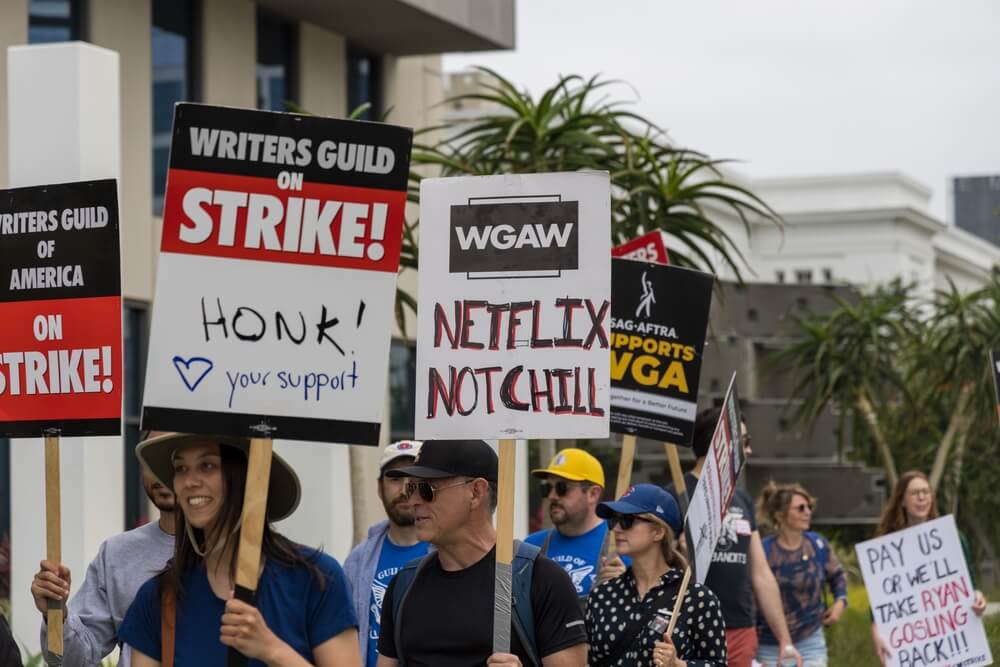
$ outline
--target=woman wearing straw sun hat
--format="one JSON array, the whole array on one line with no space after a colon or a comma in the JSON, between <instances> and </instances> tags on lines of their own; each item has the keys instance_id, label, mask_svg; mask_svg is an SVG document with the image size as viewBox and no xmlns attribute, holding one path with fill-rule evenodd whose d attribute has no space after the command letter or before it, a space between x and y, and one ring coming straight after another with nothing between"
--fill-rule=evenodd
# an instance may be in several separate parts
<instances>
[{"instance_id":1,"label":"woman wearing straw sun hat","mask_svg":"<svg viewBox=\"0 0 1000 667\"><path fill-rule=\"evenodd\" d=\"M133 667L163 667L225 664L227 647L233 647L251 659L249 665L337 665L360 666L355 615L345 577L338 562L324 553L295 544L272 529L269 524L289 516L299 504L300 486L296 472L279 456L273 454L265 525L261 545L262 567L254 607L233 598L233 593L247 466L248 439L168 433L142 442L135 452L162 484L174 490L177 498L177 532L174 556L161 574L142 585L119 630L120 639L131 648Z\"/></svg>"},{"instance_id":2,"label":"woman wearing straw sun hat","mask_svg":"<svg viewBox=\"0 0 1000 667\"><path fill-rule=\"evenodd\" d=\"M716 596L705 586L691 582L680 608L679 615L670 639L664 636L673 610L687 563L676 548L676 536L682 528L679 510L673 496L653 483L633 486L619 501L599 503L596 511L613 528L618 553L629 556L633 563L623 574L595 588L589 597L586 618L590 649L588 657L590 666L615 667L726 667L726 650L723 616Z\"/></svg>"}]
</instances>

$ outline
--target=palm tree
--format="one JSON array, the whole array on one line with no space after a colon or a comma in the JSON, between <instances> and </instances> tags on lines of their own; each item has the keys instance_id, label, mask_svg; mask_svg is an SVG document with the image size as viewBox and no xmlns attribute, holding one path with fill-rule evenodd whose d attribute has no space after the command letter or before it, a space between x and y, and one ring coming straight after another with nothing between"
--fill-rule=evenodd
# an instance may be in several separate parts
<instances>
[{"instance_id":1,"label":"palm tree","mask_svg":"<svg viewBox=\"0 0 1000 667\"><path fill-rule=\"evenodd\" d=\"M809 423L815 422L821 412L833 403L858 410L873 441L890 485L894 485L898 477L895 456L881 424L881 417L895 405L909 401L906 368L899 363L900 353L921 330L922 325L915 311L911 288L896 282L863 296L854 304L834 296L838 307L828 314L798 320L800 340L776 355L777 361L790 364L801 377L793 394L802 400L798 408L798 418Z\"/></svg>"},{"instance_id":2,"label":"palm tree","mask_svg":"<svg viewBox=\"0 0 1000 667\"><path fill-rule=\"evenodd\" d=\"M609 171L612 185L612 241L619 243L651 230L663 230L677 241L680 249L671 248L672 263L712 271L714 252L739 280L741 276L740 251L728 235L712 218L712 207L728 210L740 220L748 231L752 221L762 220L780 223L779 215L751 191L727 179L721 170L725 161L712 159L697 151L676 147L656 125L629 109L626 103L609 98L609 87L616 82L595 77L563 76L536 98L490 69L478 68L489 77L481 91L457 96L447 102L484 103L485 113L473 119L455 120L420 132L412 154L411 201L417 201L420 180L429 166L441 176L593 170ZM418 268L417 221L407 225L402 248L402 266ZM397 302L397 321L402 319L404 307L415 309L416 303L408 295Z\"/></svg>"}]
</instances>

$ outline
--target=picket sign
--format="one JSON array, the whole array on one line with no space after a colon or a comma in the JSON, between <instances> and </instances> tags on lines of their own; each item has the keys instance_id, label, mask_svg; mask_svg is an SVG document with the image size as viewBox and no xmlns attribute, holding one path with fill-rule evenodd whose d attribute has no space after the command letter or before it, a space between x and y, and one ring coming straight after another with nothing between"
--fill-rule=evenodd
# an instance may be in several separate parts
<instances>
[{"instance_id":1,"label":"picket sign","mask_svg":"<svg viewBox=\"0 0 1000 667\"><path fill-rule=\"evenodd\" d=\"M610 237L610 181L608 173L577 172L424 179L421 183L421 268L418 273L417 390L416 438L499 440L499 459L493 647L495 653L510 652L514 487L516 438L604 438L608 436L609 391Z\"/></svg>"},{"instance_id":2,"label":"picket sign","mask_svg":"<svg viewBox=\"0 0 1000 667\"><path fill-rule=\"evenodd\" d=\"M405 210L412 130L384 124L183 103L175 106L160 252L142 412L143 429L250 438L248 467L237 560L235 598L255 604L274 439L327 441L334 432L342 443L377 446L383 411L392 313ZM247 657L230 648L228 666L246 665Z\"/></svg>"},{"instance_id":3,"label":"picket sign","mask_svg":"<svg viewBox=\"0 0 1000 667\"><path fill-rule=\"evenodd\" d=\"M1000 419L1000 351L993 350L989 352L991 369L990 374L993 380L998 417Z\"/></svg>"},{"instance_id":4,"label":"picket sign","mask_svg":"<svg viewBox=\"0 0 1000 667\"><path fill-rule=\"evenodd\" d=\"M100 180L0 190L0 320L5 324L0 330L0 437L44 437L45 465L46 560L62 563L60 464L60 436L121 435L122 374L120 243L116 180ZM46 613L48 651L62 656L64 606L61 601L49 601Z\"/></svg>"},{"instance_id":5,"label":"picket sign","mask_svg":"<svg viewBox=\"0 0 1000 667\"><path fill-rule=\"evenodd\" d=\"M967 567L959 534L952 514L857 544L855 548L869 599L876 630L891 654L885 661L886 667L948 667L956 665L990 665L993 660L982 620L970 610L976 595Z\"/></svg>"}]
</instances>

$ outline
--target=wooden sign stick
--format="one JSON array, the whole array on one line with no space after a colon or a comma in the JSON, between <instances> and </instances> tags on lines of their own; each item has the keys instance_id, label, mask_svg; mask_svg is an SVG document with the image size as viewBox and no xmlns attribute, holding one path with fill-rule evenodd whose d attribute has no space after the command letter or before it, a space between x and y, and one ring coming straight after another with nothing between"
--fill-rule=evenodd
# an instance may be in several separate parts
<instances>
[{"instance_id":1,"label":"wooden sign stick","mask_svg":"<svg viewBox=\"0 0 1000 667\"><path fill-rule=\"evenodd\" d=\"M44 435L45 457L45 492L47 560L58 565L61 561L61 501L60 478L60 436L56 433ZM63 630L64 616L64 607L62 601L49 600L47 610L47 647L49 652L60 656L64 654Z\"/></svg>"},{"instance_id":2,"label":"wooden sign stick","mask_svg":"<svg viewBox=\"0 0 1000 667\"><path fill-rule=\"evenodd\" d=\"M235 597L240 600L253 605L260 572L260 556L266 513L272 455L272 438L251 438L248 456L248 466L237 560L237 568L235 582ZM230 647L227 661L228 667L240 667L248 664L247 657Z\"/></svg>"},{"instance_id":3,"label":"wooden sign stick","mask_svg":"<svg viewBox=\"0 0 1000 667\"><path fill-rule=\"evenodd\" d=\"M616 500L622 497L629 488L633 469L637 437L634 435L625 434L623 438L614 498ZM606 557L612 558L617 554L614 538L607 539ZM611 530L607 534L611 536Z\"/></svg>"},{"instance_id":4,"label":"wooden sign stick","mask_svg":"<svg viewBox=\"0 0 1000 667\"><path fill-rule=\"evenodd\" d=\"M677 446L671 443L664 443L670 469L673 484L680 502L681 515L686 516L689 500L686 484L680 462Z\"/></svg>"},{"instance_id":5,"label":"wooden sign stick","mask_svg":"<svg viewBox=\"0 0 1000 667\"><path fill-rule=\"evenodd\" d=\"M671 615L666 633L666 637L672 637L673 631L677 622L685 595L688 587L692 570L689 566L685 571Z\"/></svg>"},{"instance_id":6,"label":"wooden sign stick","mask_svg":"<svg viewBox=\"0 0 1000 667\"><path fill-rule=\"evenodd\" d=\"M496 513L496 549L493 648L494 653L510 653L513 542L513 523L516 463L516 439L500 439L499 447L498 503Z\"/></svg>"}]
</instances>

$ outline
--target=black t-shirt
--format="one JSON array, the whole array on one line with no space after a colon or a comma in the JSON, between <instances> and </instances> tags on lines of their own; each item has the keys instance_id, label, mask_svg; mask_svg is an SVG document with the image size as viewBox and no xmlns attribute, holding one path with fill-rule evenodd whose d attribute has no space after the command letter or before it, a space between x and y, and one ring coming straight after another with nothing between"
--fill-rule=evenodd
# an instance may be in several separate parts
<instances>
[{"instance_id":1,"label":"black t-shirt","mask_svg":"<svg viewBox=\"0 0 1000 667\"><path fill-rule=\"evenodd\" d=\"M751 534L757 529L755 520L752 500L744 490L736 489L728 511L723 523L723 528L704 584L714 592L720 601L726 628L730 629L753 627L755 623L754 599L749 561ZM693 494L698 479L690 473L685 473L685 480L689 497ZM677 496L672 485L667 490Z\"/></svg>"},{"instance_id":2,"label":"black t-shirt","mask_svg":"<svg viewBox=\"0 0 1000 667\"><path fill-rule=\"evenodd\" d=\"M407 667L466 667L485 664L492 652L495 548L477 563L463 570L452 572L444 571L435 557L411 584L411 589L401 612L401 638ZM584 619L574 587L565 570L544 556L539 556L534 565L531 589L531 598L538 655L543 657L587 641ZM380 654L396 658L395 631L392 615L396 577L387 589L383 603L378 649ZM511 650L525 665L529 664L527 655L512 629L511 634Z\"/></svg>"}]
</instances>

